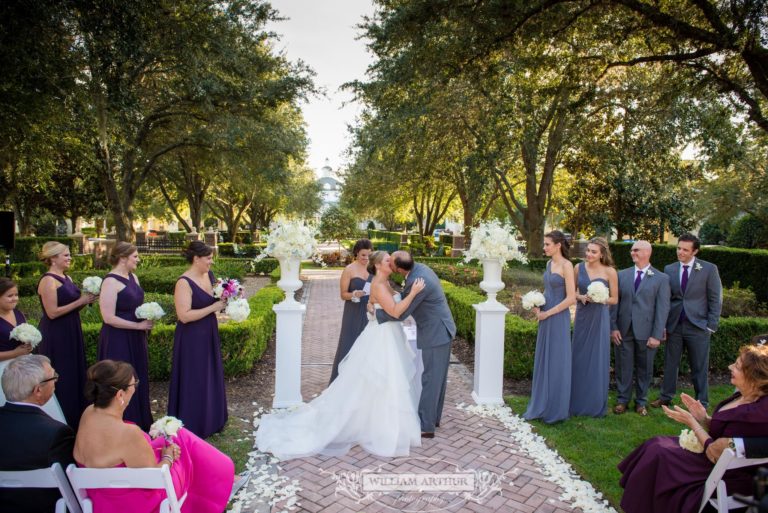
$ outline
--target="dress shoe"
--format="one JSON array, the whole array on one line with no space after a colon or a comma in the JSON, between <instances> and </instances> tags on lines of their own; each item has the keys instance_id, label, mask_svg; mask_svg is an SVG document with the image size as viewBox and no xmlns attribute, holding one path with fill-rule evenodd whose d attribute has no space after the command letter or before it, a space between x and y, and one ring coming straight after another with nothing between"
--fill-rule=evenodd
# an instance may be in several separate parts
<instances>
[{"instance_id":1,"label":"dress shoe","mask_svg":"<svg viewBox=\"0 0 768 513\"><path fill-rule=\"evenodd\" d=\"M636 410L635 408L636 413L642 416L648 416L648 411L646 407L644 406L636 406Z\"/></svg>"},{"instance_id":2,"label":"dress shoe","mask_svg":"<svg viewBox=\"0 0 768 513\"><path fill-rule=\"evenodd\" d=\"M622 414L626 412L627 410L627 405L622 403L619 403L614 406L613 410L614 414Z\"/></svg>"},{"instance_id":3,"label":"dress shoe","mask_svg":"<svg viewBox=\"0 0 768 513\"><path fill-rule=\"evenodd\" d=\"M659 408L662 406L671 406L673 401L669 400L664 400L660 398L655 400L650 403L650 406L654 408Z\"/></svg>"},{"instance_id":4,"label":"dress shoe","mask_svg":"<svg viewBox=\"0 0 768 513\"><path fill-rule=\"evenodd\" d=\"M434 438L435 434L434 432L422 432L421 435L422 438Z\"/></svg>"},{"instance_id":5,"label":"dress shoe","mask_svg":"<svg viewBox=\"0 0 768 513\"><path fill-rule=\"evenodd\" d=\"M440 422L437 422L435 425L435 427L440 427Z\"/></svg>"}]
</instances>

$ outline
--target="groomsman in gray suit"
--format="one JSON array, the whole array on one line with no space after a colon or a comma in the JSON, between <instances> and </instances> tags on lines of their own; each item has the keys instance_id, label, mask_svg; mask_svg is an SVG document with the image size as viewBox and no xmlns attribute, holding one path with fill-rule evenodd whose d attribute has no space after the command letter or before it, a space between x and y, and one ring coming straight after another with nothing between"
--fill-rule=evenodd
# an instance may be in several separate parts
<instances>
[{"instance_id":1,"label":"groomsman in gray suit","mask_svg":"<svg viewBox=\"0 0 768 513\"><path fill-rule=\"evenodd\" d=\"M451 343L456 334L456 327L439 279L431 269L423 264L414 263L412 256L407 251L397 251L392 254L391 267L393 271L405 276L403 298L409 294L412 283L418 278L422 278L426 286L413 300L408 309L397 319L390 316L380 309L376 311L377 319L380 323L394 320L403 320L412 315L417 324L417 347L421 350L424 369L422 376L422 390L418 410L423 438L433 438L435 429L440 423L445 394L448 368L450 360Z\"/></svg>"},{"instance_id":2,"label":"groomsman in gray suit","mask_svg":"<svg viewBox=\"0 0 768 513\"><path fill-rule=\"evenodd\" d=\"M669 279L667 275L651 266L650 261L652 250L650 243L641 240L634 243L631 250L631 256L635 266L619 271L619 303L610 307L611 321L611 338L615 346L615 365L618 393L614 413L621 414L626 411L632 395L633 373L636 374L636 395L635 399L636 413L647 417L647 394L652 376L654 356L662 338L667 317L669 312L670 296Z\"/></svg>"},{"instance_id":3,"label":"groomsman in gray suit","mask_svg":"<svg viewBox=\"0 0 768 513\"><path fill-rule=\"evenodd\" d=\"M678 262L666 266L664 271L669 277L671 289L671 304L666 326L667 340L665 344L665 354L664 373L660 397L650 404L654 407L670 405L675 395L678 373L683 347L687 348L690 367L696 398L706 407L708 403L708 372L710 337L717 330L722 306L722 286L717 266L696 257L700 247L700 240L692 234L684 234L678 239L677 252Z\"/></svg>"}]
</instances>

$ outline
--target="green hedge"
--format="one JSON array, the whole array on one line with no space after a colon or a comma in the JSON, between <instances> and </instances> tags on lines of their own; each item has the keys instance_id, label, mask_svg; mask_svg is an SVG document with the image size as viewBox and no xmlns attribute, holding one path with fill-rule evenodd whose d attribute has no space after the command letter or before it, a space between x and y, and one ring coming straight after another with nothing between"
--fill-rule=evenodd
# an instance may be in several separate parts
<instances>
[{"instance_id":1,"label":"green hedge","mask_svg":"<svg viewBox=\"0 0 768 513\"><path fill-rule=\"evenodd\" d=\"M12 277L15 279L32 276L40 276L47 271L47 267L42 261L33 261L29 262L20 262L11 264ZM72 255L72 261L70 270L77 271L89 270L94 268L94 259L92 254L86 254L84 255Z\"/></svg>"},{"instance_id":2,"label":"green hedge","mask_svg":"<svg viewBox=\"0 0 768 513\"><path fill-rule=\"evenodd\" d=\"M738 282L741 286L750 288L754 291L759 301L764 302L768 301L768 250L758 250L740 249L717 246L718 247L703 247L698 256L705 260L717 265L724 286L729 287ZM668 264L677 262L676 246L664 244L653 244L652 264L662 270ZM611 243L611 251L618 269L629 267L633 265L630 255L631 244L625 243Z\"/></svg>"},{"instance_id":3,"label":"green hedge","mask_svg":"<svg viewBox=\"0 0 768 513\"><path fill-rule=\"evenodd\" d=\"M224 257L230 257L253 258L259 255L266 246L266 244L246 244L242 243L238 244L236 250L234 244L230 243L219 243L217 247L220 255Z\"/></svg>"},{"instance_id":4,"label":"green hedge","mask_svg":"<svg viewBox=\"0 0 768 513\"><path fill-rule=\"evenodd\" d=\"M401 240L401 232L395 232L379 230L367 230L368 238L373 241L374 239L386 241L391 243L400 244Z\"/></svg>"},{"instance_id":5,"label":"green hedge","mask_svg":"<svg viewBox=\"0 0 768 513\"><path fill-rule=\"evenodd\" d=\"M737 356L739 347L749 342L751 337L768 332L768 318L731 317L721 319L718 331L712 336L710 348L710 370L724 372ZM509 378L523 379L532 377L537 333L537 323L525 320L509 313L505 318L504 375ZM457 334L474 345L475 333L475 311L472 305L485 301L485 295L442 281L447 300L457 326ZM664 354L662 345L655 358L655 369L657 374L663 370Z\"/></svg>"},{"instance_id":6,"label":"green hedge","mask_svg":"<svg viewBox=\"0 0 768 513\"><path fill-rule=\"evenodd\" d=\"M38 256L41 249L44 244L49 241L57 241L69 246L71 252L75 253L75 240L68 237L57 237L42 236L38 237L16 237L15 240L14 248L11 252L11 256L12 262L33 262L38 261Z\"/></svg>"},{"instance_id":7,"label":"green hedge","mask_svg":"<svg viewBox=\"0 0 768 513\"><path fill-rule=\"evenodd\" d=\"M167 324L175 324L177 319L176 315L173 294L146 293L144 302L158 302L166 313L166 314L159 322ZM42 308L38 296L25 296L20 297L18 307L28 319L38 322L42 317ZM91 306L83 308L80 312L81 322L85 324L92 323L102 324L102 319L98 302Z\"/></svg>"},{"instance_id":8,"label":"green hedge","mask_svg":"<svg viewBox=\"0 0 768 513\"><path fill-rule=\"evenodd\" d=\"M225 376L236 376L250 372L254 364L261 358L274 331L275 325L275 315L271 306L283 299L283 292L275 286L268 286L258 291L249 301L251 313L248 319L240 323L229 322L219 325L219 331ZM157 324L150 333L148 342L149 354L149 374L151 380L168 380L171 370L175 324ZM88 366L96 361L98 338L101 327L101 323L84 323L83 328Z\"/></svg>"}]
</instances>

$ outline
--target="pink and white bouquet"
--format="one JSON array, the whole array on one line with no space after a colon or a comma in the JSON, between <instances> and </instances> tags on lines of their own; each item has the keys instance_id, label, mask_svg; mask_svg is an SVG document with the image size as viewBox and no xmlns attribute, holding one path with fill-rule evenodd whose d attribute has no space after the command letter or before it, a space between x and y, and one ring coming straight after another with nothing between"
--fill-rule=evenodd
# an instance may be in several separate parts
<instances>
[{"instance_id":1,"label":"pink and white bouquet","mask_svg":"<svg viewBox=\"0 0 768 513\"><path fill-rule=\"evenodd\" d=\"M219 279L213 290L213 295L218 299L224 299L227 305L224 313L232 320L236 322L241 322L248 318L250 314L250 307L247 300L244 298L243 289L238 280L226 278Z\"/></svg>"}]
</instances>

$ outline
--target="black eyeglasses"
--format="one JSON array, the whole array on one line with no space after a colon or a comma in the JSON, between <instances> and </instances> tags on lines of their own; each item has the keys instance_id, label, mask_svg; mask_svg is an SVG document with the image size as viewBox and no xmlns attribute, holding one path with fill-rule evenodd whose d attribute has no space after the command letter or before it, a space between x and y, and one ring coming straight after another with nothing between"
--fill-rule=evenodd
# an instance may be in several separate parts
<instances>
[{"instance_id":1,"label":"black eyeglasses","mask_svg":"<svg viewBox=\"0 0 768 513\"><path fill-rule=\"evenodd\" d=\"M42 380L39 384L41 385L51 381L55 381L54 382L58 381L59 377L60 376L56 373L54 373L53 377Z\"/></svg>"},{"instance_id":2,"label":"black eyeglasses","mask_svg":"<svg viewBox=\"0 0 768 513\"><path fill-rule=\"evenodd\" d=\"M140 380L138 379L136 379L134 383L131 383L126 386L126 389L132 386L134 387L138 387Z\"/></svg>"}]
</instances>

